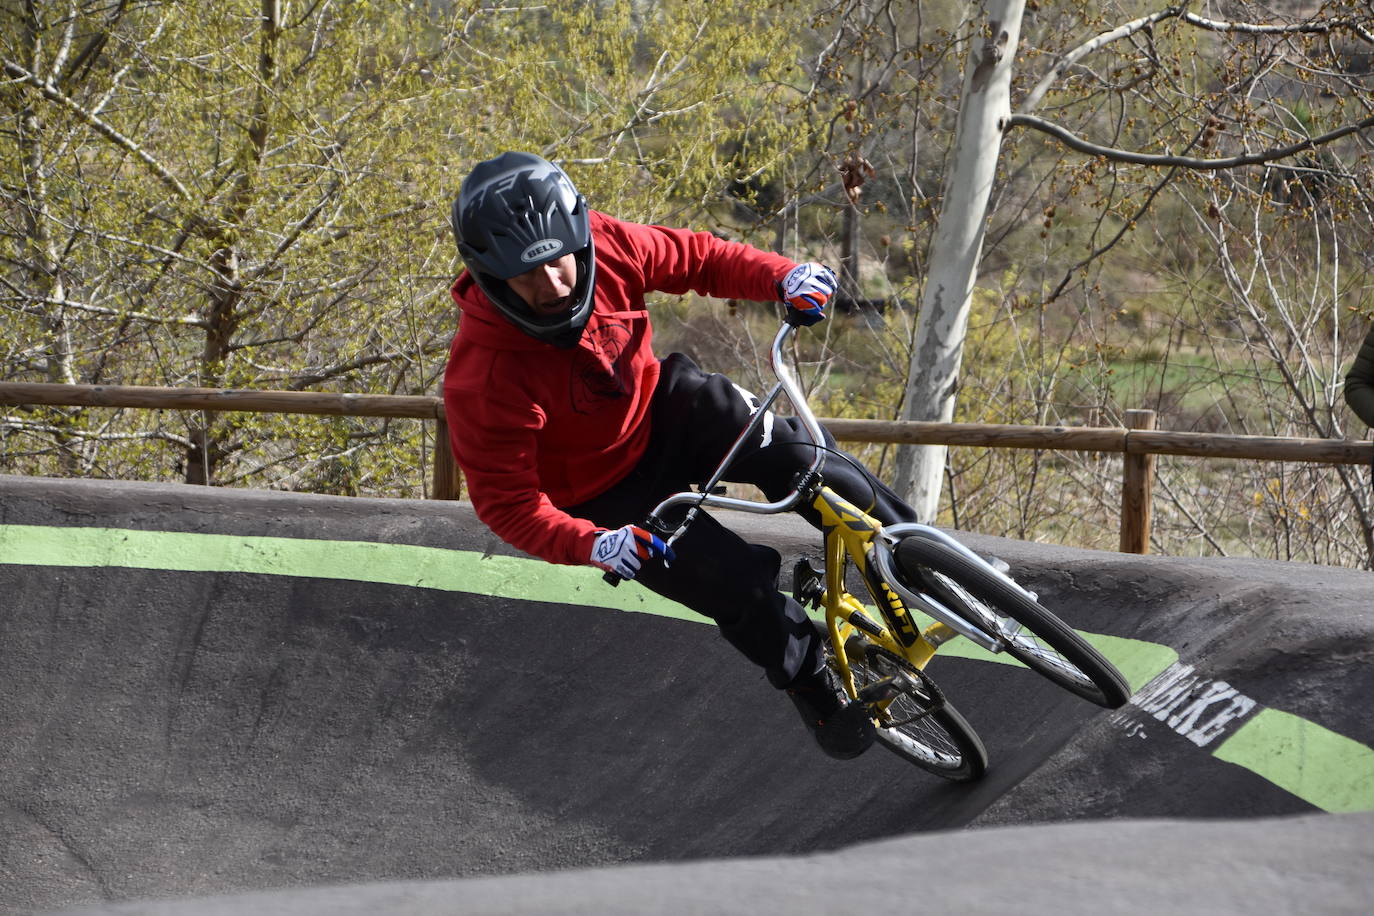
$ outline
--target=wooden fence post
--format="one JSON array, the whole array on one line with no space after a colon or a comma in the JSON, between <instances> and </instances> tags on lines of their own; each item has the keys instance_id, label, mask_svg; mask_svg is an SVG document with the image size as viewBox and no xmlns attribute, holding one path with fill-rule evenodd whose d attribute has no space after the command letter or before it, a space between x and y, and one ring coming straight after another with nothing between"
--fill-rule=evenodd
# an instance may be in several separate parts
<instances>
[{"instance_id":1,"label":"wooden fence post","mask_svg":"<svg viewBox=\"0 0 1374 916\"><path fill-rule=\"evenodd\" d=\"M1152 518L1152 492L1156 458L1152 452L1133 451L1130 432L1126 434L1126 447L1123 457L1123 465L1120 552L1143 554L1149 553ZM1156 412L1148 409L1133 409L1125 411L1125 425L1128 430L1155 430Z\"/></svg>"},{"instance_id":2,"label":"wooden fence post","mask_svg":"<svg viewBox=\"0 0 1374 916\"><path fill-rule=\"evenodd\" d=\"M435 420L435 445L433 455L433 472L432 499L441 500L457 500L461 492L461 472L456 463L449 442L449 432L447 423L441 409Z\"/></svg>"}]
</instances>

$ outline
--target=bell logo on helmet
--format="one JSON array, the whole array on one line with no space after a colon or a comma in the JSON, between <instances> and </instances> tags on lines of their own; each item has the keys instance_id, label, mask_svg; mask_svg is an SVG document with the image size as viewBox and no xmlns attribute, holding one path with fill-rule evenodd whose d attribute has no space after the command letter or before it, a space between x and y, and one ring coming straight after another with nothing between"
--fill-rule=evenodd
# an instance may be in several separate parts
<instances>
[{"instance_id":1,"label":"bell logo on helmet","mask_svg":"<svg viewBox=\"0 0 1374 916\"><path fill-rule=\"evenodd\" d=\"M522 252L521 260L527 263L543 260L562 249L564 242L555 238L546 238L531 245Z\"/></svg>"}]
</instances>

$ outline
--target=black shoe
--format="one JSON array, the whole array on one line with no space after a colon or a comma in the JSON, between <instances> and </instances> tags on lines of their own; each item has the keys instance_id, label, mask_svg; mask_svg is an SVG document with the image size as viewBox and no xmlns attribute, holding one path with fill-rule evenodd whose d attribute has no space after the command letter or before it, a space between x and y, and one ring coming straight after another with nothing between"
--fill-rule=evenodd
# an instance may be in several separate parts
<instances>
[{"instance_id":1,"label":"black shoe","mask_svg":"<svg viewBox=\"0 0 1374 916\"><path fill-rule=\"evenodd\" d=\"M866 707L861 704L850 702L838 677L828 666L823 666L815 674L798 679L785 690L824 752L835 759L851 759L858 756L870 747L876 738L876 729Z\"/></svg>"}]
</instances>

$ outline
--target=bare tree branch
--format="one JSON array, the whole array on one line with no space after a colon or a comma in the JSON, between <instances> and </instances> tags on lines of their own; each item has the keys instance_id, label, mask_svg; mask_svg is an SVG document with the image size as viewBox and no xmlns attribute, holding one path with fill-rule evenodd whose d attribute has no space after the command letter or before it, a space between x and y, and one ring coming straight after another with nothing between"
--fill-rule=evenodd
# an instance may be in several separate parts
<instances>
[{"instance_id":1,"label":"bare tree branch","mask_svg":"<svg viewBox=\"0 0 1374 916\"><path fill-rule=\"evenodd\" d=\"M6 74L39 90L42 95L75 115L90 126L95 131L127 151L150 169L157 178L183 200L190 200L191 194L180 181L138 144L121 133L102 119L89 112L59 89L12 61L3 60L3 69Z\"/></svg>"},{"instance_id":2,"label":"bare tree branch","mask_svg":"<svg viewBox=\"0 0 1374 916\"><path fill-rule=\"evenodd\" d=\"M69 308L86 313L110 317L127 318L164 325L177 325L195 327L205 327L207 322L194 317L160 316L140 312L126 311L78 302L69 299L37 298L15 290L17 298L25 304L13 306L16 310L39 317L44 317L44 313L27 304L52 306L62 308ZM13 290L12 285L0 277L0 283Z\"/></svg>"},{"instance_id":3,"label":"bare tree branch","mask_svg":"<svg viewBox=\"0 0 1374 916\"><path fill-rule=\"evenodd\" d=\"M1338 31L1351 31L1368 43L1374 43L1374 34L1360 22L1350 19L1314 20L1282 24L1257 24L1207 19L1186 10L1186 4L1181 4L1141 17L1102 33L1076 47L1063 56L1030 92L1020 108L1023 114L1035 110L1055 81L1061 78L1077 61L1110 43L1147 29L1161 21L1176 18L1196 27L1211 31L1250 34L1284 35L1289 34L1327 34Z\"/></svg>"},{"instance_id":4,"label":"bare tree branch","mask_svg":"<svg viewBox=\"0 0 1374 916\"><path fill-rule=\"evenodd\" d=\"M1084 140L1061 126L1029 114L1014 114L1008 119L1006 127L1025 127L1040 131L1054 137L1073 150L1089 155L1114 161L1140 165L1182 168L1200 171L1217 171L1281 160L1352 134L1362 132L1374 126L1374 115L1336 129L1316 137L1308 138L1290 145L1226 158L1210 159L1162 154L1149 154L1103 146Z\"/></svg>"},{"instance_id":5,"label":"bare tree branch","mask_svg":"<svg viewBox=\"0 0 1374 916\"><path fill-rule=\"evenodd\" d=\"M1116 40L1127 37L1164 19L1178 16L1181 11L1177 6L1136 19L1101 34L1075 48L1063 56L1035 86L1021 105L1021 112L1029 112L1035 110L1054 83L1059 79L1078 61L1089 54Z\"/></svg>"}]
</instances>

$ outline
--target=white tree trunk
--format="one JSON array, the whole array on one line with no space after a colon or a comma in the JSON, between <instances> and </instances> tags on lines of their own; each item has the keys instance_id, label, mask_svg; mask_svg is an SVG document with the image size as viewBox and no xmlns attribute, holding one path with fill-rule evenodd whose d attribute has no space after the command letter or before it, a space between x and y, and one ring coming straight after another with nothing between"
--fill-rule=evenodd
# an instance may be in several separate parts
<instances>
[{"instance_id":1,"label":"white tree trunk","mask_svg":"<svg viewBox=\"0 0 1374 916\"><path fill-rule=\"evenodd\" d=\"M1010 80L1025 0L983 0L981 27L969 47L951 169L946 178L940 215L929 258L931 268L926 279L908 376L903 415L904 419L947 421L952 420L970 304L985 231L987 207L996 174L1002 136L1010 111ZM945 446L906 446L897 450L894 488L907 499L923 521L933 521L938 510L946 458Z\"/></svg>"}]
</instances>

